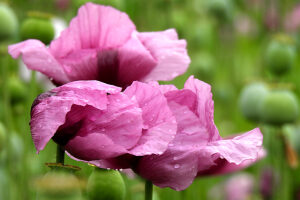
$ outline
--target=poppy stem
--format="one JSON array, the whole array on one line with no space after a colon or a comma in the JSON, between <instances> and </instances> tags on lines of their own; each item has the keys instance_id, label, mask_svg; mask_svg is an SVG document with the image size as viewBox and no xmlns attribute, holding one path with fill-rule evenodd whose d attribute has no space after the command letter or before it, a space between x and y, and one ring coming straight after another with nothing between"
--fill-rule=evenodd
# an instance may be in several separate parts
<instances>
[{"instance_id":1,"label":"poppy stem","mask_svg":"<svg viewBox=\"0 0 300 200\"><path fill-rule=\"evenodd\" d=\"M61 145L57 144L57 150L56 159L56 163L59 163L64 164L65 151L63 147Z\"/></svg>"},{"instance_id":2,"label":"poppy stem","mask_svg":"<svg viewBox=\"0 0 300 200\"><path fill-rule=\"evenodd\" d=\"M147 180L146 179L145 186L145 200L152 200L153 186L152 182Z\"/></svg>"}]
</instances>

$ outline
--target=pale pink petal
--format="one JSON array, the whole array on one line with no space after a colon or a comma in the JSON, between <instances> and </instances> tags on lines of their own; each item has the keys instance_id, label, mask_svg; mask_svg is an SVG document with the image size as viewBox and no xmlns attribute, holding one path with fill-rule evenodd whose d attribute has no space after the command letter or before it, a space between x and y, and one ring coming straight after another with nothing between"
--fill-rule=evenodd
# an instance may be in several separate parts
<instances>
[{"instance_id":1,"label":"pale pink petal","mask_svg":"<svg viewBox=\"0 0 300 200\"><path fill-rule=\"evenodd\" d=\"M140 159L138 165L137 169L135 171L144 178L151 181L155 185L162 188L169 187L175 190L183 190L187 188L193 181L197 174L198 156L198 152L196 151L183 149L173 148L172 150L168 150L162 155L157 155L145 156Z\"/></svg>"},{"instance_id":2,"label":"pale pink petal","mask_svg":"<svg viewBox=\"0 0 300 200\"><path fill-rule=\"evenodd\" d=\"M69 28L63 31L60 37L52 42L50 46L50 50L55 57L61 58L66 56L72 52L81 49L90 49L107 50L119 47L125 43L130 37L132 32L135 30L135 26L129 18L128 15L113 8L108 6L102 6L95 4L91 3L87 3L79 9L78 14L70 23Z\"/></svg>"},{"instance_id":3,"label":"pale pink petal","mask_svg":"<svg viewBox=\"0 0 300 200\"><path fill-rule=\"evenodd\" d=\"M25 41L17 44L11 45L8 47L9 54L14 58L16 58L22 55L22 59L25 64L29 69L38 71L44 74L50 78L50 79L54 79L57 83L62 84L70 81L69 80L68 78L65 74L64 70L60 63L56 60L43 43L37 40L27 40Z\"/></svg>"},{"instance_id":4,"label":"pale pink petal","mask_svg":"<svg viewBox=\"0 0 300 200\"><path fill-rule=\"evenodd\" d=\"M119 48L118 53L119 51L119 70L118 75L120 84L118 85L130 85L133 81L138 80L140 80L148 74L157 64L156 60L152 57L151 53L145 48L141 42L137 37L137 32L133 32L131 39L126 42L123 46Z\"/></svg>"},{"instance_id":5,"label":"pale pink petal","mask_svg":"<svg viewBox=\"0 0 300 200\"><path fill-rule=\"evenodd\" d=\"M186 40L178 40L176 33L174 29L164 31L160 32L138 33L138 37L146 48L156 60L157 64L155 68L147 75L141 80L145 81L158 80L162 80L166 81L171 80L177 76L183 74L187 69L190 63L190 59L187 53L186 46Z\"/></svg>"},{"instance_id":6,"label":"pale pink petal","mask_svg":"<svg viewBox=\"0 0 300 200\"><path fill-rule=\"evenodd\" d=\"M147 84L138 82L134 82L132 85L127 88L124 92L129 98L136 99L139 105L142 110L144 123L144 127L143 134L138 143L130 152L131 154L138 155L161 154L166 150L168 145L173 139L176 133L177 128L177 124L175 118L172 113L168 106L167 101L163 94L157 88Z\"/></svg>"},{"instance_id":7,"label":"pale pink petal","mask_svg":"<svg viewBox=\"0 0 300 200\"><path fill-rule=\"evenodd\" d=\"M221 138L217 129L214 123L214 103L212 99L211 86L208 84L197 79L195 79L192 75L186 82L184 86L184 88L189 90L196 94L198 100L197 101L197 108L195 112L196 112L201 122L201 126L205 127L207 130L210 136L210 141L218 140L221 139Z\"/></svg>"},{"instance_id":8,"label":"pale pink petal","mask_svg":"<svg viewBox=\"0 0 300 200\"><path fill-rule=\"evenodd\" d=\"M151 81L147 83L152 86L157 88L164 94L171 91L178 91L178 90L175 85L168 84L164 85L160 85L157 81Z\"/></svg>"},{"instance_id":9,"label":"pale pink petal","mask_svg":"<svg viewBox=\"0 0 300 200\"><path fill-rule=\"evenodd\" d=\"M196 149L202 147L202 146L207 144L209 140L209 134L206 128L202 126L201 127L201 122L197 116L186 106L183 106L178 104L174 102L169 102L169 105L175 117L178 124L177 131L177 133L173 141L169 144L169 148L175 146L182 149Z\"/></svg>"},{"instance_id":10,"label":"pale pink petal","mask_svg":"<svg viewBox=\"0 0 300 200\"><path fill-rule=\"evenodd\" d=\"M248 166L263 156L263 152L262 145L263 137L259 129L257 128L242 135L237 136L232 139L220 140L212 142L202 149L202 154L199 160L205 160L214 164L208 168L204 161L203 163L200 162L198 167L199 171L198 175L219 174L234 171Z\"/></svg>"}]
</instances>

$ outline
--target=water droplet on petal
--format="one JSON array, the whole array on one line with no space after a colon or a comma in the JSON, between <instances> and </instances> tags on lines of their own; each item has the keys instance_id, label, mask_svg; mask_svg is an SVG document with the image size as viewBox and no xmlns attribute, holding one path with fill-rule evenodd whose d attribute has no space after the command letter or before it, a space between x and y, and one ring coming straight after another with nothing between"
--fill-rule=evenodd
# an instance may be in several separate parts
<instances>
[{"instance_id":1,"label":"water droplet on petal","mask_svg":"<svg viewBox=\"0 0 300 200\"><path fill-rule=\"evenodd\" d=\"M174 167L176 169L177 169L181 166L179 164L175 164Z\"/></svg>"}]
</instances>

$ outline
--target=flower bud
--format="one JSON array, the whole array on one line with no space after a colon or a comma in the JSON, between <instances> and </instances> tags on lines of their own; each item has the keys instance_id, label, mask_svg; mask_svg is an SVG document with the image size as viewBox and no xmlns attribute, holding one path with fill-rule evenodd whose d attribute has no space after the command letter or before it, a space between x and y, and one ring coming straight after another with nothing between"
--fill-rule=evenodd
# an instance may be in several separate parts
<instances>
[{"instance_id":1,"label":"flower bud","mask_svg":"<svg viewBox=\"0 0 300 200\"><path fill-rule=\"evenodd\" d=\"M269 71L274 74L277 75L281 75L289 71L292 67L294 63L296 56L295 48L291 45L285 42L273 41L268 45L266 52L266 65Z\"/></svg>"},{"instance_id":2,"label":"flower bud","mask_svg":"<svg viewBox=\"0 0 300 200\"><path fill-rule=\"evenodd\" d=\"M252 83L243 88L243 89L240 95L239 102L239 106L242 113L244 117L248 119L256 122L260 120L260 105L265 97L268 93L268 89L264 84L260 83Z\"/></svg>"},{"instance_id":3,"label":"flower bud","mask_svg":"<svg viewBox=\"0 0 300 200\"><path fill-rule=\"evenodd\" d=\"M22 40L31 39L37 39L41 41L45 44L49 44L54 37L54 29L53 25L49 19L43 18L29 17L31 18L28 18L22 23L21 28L21 36Z\"/></svg>"},{"instance_id":4,"label":"flower bud","mask_svg":"<svg viewBox=\"0 0 300 200\"><path fill-rule=\"evenodd\" d=\"M5 4L4 3L0 3L0 41L1 41L12 38L13 37L17 34L18 24L17 18L15 14L12 9Z\"/></svg>"},{"instance_id":5,"label":"flower bud","mask_svg":"<svg viewBox=\"0 0 300 200\"><path fill-rule=\"evenodd\" d=\"M294 121L295 121L298 116L298 102L296 96L291 92L289 91L279 90L277 91L273 91L269 93L266 96L263 101L260 108L261 116L263 122L276 125L281 125L285 123L290 123Z\"/></svg>"},{"instance_id":6,"label":"flower bud","mask_svg":"<svg viewBox=\"0 0 300 200\"><path fill-rule=\"evenodd\" d=\"M89 178L87 185L87 192L89 199L90 200L121 200L125 199L125 184L122 177L118 171L113 170L109 170L96 168L93 172Z\"/></svg>"}]
</instances>

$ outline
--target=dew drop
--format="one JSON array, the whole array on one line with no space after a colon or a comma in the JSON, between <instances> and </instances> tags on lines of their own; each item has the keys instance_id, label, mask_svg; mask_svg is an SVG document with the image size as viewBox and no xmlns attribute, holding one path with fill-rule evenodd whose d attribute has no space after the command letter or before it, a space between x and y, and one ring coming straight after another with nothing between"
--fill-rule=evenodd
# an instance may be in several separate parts
<instances>
[{"instance_id":1,"label":"dew drop","mask_svg":"<svg viewBox=\"0 0 300 200\"><path fill-rule=\"evenodd\" d=\"M175 164L174 167L176 169L177 169L181 166L179 164Z\"/></svg>"}]
</instances>

